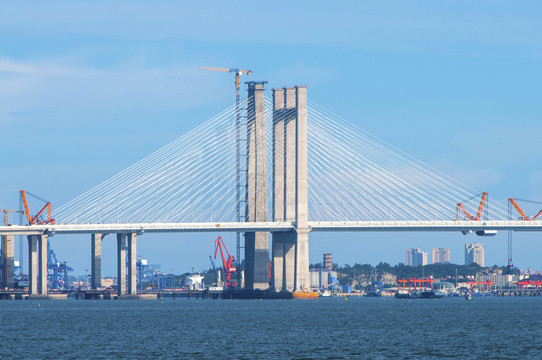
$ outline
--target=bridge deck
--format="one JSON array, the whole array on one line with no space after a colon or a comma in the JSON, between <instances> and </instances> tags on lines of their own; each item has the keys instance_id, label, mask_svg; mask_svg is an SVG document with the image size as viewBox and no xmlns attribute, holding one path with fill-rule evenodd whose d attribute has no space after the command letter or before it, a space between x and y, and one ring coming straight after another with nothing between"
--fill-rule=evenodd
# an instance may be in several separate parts
<instances>
[{"instance_id":1,"label":"bridge deck","mask_svg":"<svg viewBox=\"0 0 542 360\"><path fill-rule=\"evenodd\" d=\"M243 232L260 231L281 232L294 230L294 222L225 222L223 223L145 223L123 224L65 224L20 226L16 225L8 226L0 226L0 235L34 235L47 234L51 236L57 234L125 233L139 233L196 232ZM309 222L310 231L323 231L327 232L344 231L379 231L383 232L404 231L476 231L485 230L542 231L542 221L357 221L326 221L316 222Z\"/></svg>"}]
</instances>

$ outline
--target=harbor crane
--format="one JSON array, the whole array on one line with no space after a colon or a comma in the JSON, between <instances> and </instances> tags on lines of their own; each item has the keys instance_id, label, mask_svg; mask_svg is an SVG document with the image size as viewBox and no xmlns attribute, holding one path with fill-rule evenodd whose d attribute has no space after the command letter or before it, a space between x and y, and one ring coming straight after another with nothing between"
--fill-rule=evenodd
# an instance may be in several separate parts
<instances>
[{"instance_id":1,"label":"harbor crane","mask_svg":"<svg viewBox=\"0 0 542 360\"><path fill-rule=\"evenodd\" d=\"M220 235L215 241L215 254L214 258L216 259L219 249L221 254L223 264L224 272L226 275L226 287L230 288L235 287L235 283L231 283L231 278L236 272L235 261L234 256L230 255ZM226 259L225 253L228 257Z\"/></svg>"},{"instance_id":2,"label":"harbor crane","mask_svg":"<svg viewBox=\"0 0 542 360\"><path fill-rule=\"evenodd\" d=\"M227 68L205 67L199 67L200 70L226 72L235 73L236 105L236 221L243 221L243 218L241 214L241 204L242 200L241 191L241 174L243 171L241 168L241 141L240 132L241 120L240 97L240 79L243 74L250 75L253 70L246 70L238 68ZM241 233L237 232L236 235L236 257L238 261L240 260L241 238ZM241 272L237 271L237 283L239 287L241 283Z\"/></svg>"}]
</instances>

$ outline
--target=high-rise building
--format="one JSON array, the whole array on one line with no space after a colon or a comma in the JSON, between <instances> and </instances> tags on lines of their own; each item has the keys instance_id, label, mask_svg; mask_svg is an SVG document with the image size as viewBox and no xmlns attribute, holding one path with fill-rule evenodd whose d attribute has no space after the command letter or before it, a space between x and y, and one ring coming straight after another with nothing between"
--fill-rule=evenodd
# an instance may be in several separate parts
<instances>
[{"instance_id":1,"label":"high-rise building","mask_svg":"<svg viewBox=\"0 0 542 360\"><path fill-rule=\"evenodd\" d=\"M332 270L333 266L332 258L332 254L330 253L324 253L323 256L323 268L328 271Z\"/></svg>"},{"instance_id":2,"label":"high-rise building","mask_svg":"<svg viewBox=\"0 0 542 360\"><path fill-rule=\"evenodd\" d=\"M474 263L476 263L481 266L484 267L484 250L482 244L476 243L472 244L465 244L465 263L466 265Z\"/></svg>"},{"instance_id":3,"label":"high-rise building","mask_svg":"<svg viewBox=\"0 0 542 360\"><path fill-rule=\"evenodd\" d=\"M450 261L450 249L448 248L433 248L431 254L431 256L432 264L443 263L449 263Z\"/></svg>"},{"instance_id":4,"label":"high-rise building","mask_svg":"<svg viewBox=\"0 0 542 360\"><path fill-rule=\"evenodd\" d=\"M423 266L427 264L428 257L428 253L426 252L421 251L421 249L417 248L412 248L410 249L406 249L405 252L405 265L410 266Z\"/></svg>"}]
</instances>

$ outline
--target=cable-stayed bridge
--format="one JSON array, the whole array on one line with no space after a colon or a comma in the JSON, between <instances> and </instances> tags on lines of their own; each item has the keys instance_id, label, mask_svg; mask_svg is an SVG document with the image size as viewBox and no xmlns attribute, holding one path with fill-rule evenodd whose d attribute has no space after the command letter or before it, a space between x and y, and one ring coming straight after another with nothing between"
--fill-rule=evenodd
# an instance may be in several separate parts
<instances>
[{"instance_id":1,"label":"cable-stayed bridge","mask_svg":"<svg viewBox=\"0 0 542 360\"><path fill-rule=\"evenodd\" d=\"M269 231L272 235L273 289L292 290L308 287L308 234L312 231L476 231L481 235L496 230L542 231L542 221L511 220L507 206L486 198L477 191L393 147L307 99L307 87L274 89L271 98L265 97L264 83L250 82L246 101L227 109L171 143L52 212L55 224L0 227L0 235L29 235L31 292L46 292L42 285L37 290L37 243L41 250L49 235L92 233L93 258L92 263L93 287L100 281L101 241L105 234L117 234L119 264L128 246L128 293L135 293L135 249L137 235L162 232L227 231L245 233L246 284L251 290L268 288L267 269L269 258ZM119 265L119 280L125 278L126 269Z\"/></svg>"}]
</instances>

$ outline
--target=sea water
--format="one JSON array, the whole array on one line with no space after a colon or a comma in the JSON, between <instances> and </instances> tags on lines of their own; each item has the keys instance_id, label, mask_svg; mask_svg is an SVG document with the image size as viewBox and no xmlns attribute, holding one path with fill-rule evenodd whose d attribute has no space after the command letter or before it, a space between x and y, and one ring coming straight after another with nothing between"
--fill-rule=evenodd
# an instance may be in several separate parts
<instances>
[{"instance_id":1,"label":"sea water","mask_svg":"<svg viewBox=\"0 0 542 360\"><path fill-rule=\"evenodd\" d=\"M167 298L149 301L81 300L55 301L0 301L0 359L391 359L453 358L460 359L542 359L542 298L478 298L468 301L459 298L404 300L392 298L353 298L335 297L315 300L205 300Z\"/></svg>"}]
</instances>

